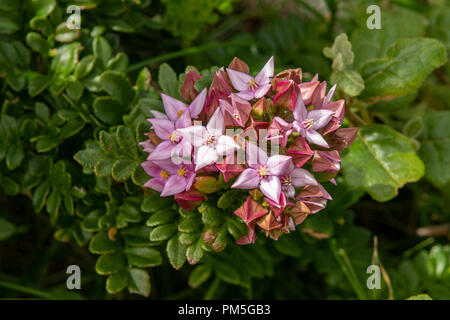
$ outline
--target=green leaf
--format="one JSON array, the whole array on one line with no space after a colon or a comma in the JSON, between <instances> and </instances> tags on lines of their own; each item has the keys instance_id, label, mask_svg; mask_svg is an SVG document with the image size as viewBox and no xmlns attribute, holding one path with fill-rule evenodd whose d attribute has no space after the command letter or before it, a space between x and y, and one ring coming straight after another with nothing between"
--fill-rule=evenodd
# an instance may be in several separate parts
<instances>
[{"instance_id":1,"label":"green leaf","mask_svg":"<svg viewBox=\"0 0 450 320\"><path fill-rule=\"evenodd\" d=\"M72 120L62 127L61 129L59 138L62 139L66 139L71 137L75 135L84 128L86 124L83 120L77 119L76 120Z\"/></svg>"},{"instance_id":2,"label":"green leaf","mask_svg":"<svg viewBox=\"0 0 450 320\"><path fill-rule=\"evenodd\" d=\"M351 40L355 57L354 65L358 67L370 59L383 58L386 54L388 48L398 40L406 38L420 37L424 36L427 22L424 16L412 10L400 8L397 6L392 6L392 9L386 8L382 8L381 19L381 29L377 29L371 30L367 28L366 23L367 16L364 16L364 22L362 26L354 31L351 36Z\"/></svg>"},{"instance_id":3,"label":"green leaf","mask_svg":"<svg viewBox=\"0 0 450 320\"><path fill-rule=\"evenodd\" d=\"M115 97L125 106L130 105L133 101L135 93L129 80L122 73L118 73L113 71L106 71L101 75L100 80L102 86L105 91L109 94Z\"/></svg>"},{"instance_id":4,"label":"green leaf","mask_svg":"<svg viewBox=\"0 0 450 320\"><path fill-rule=\"evenodd\" d=\"M143 296L148 297L150 293L150 282L148 273L146 271L139 269L130 269L128 272L129 277L128 278L128 287L130 292L133 293L139 294Z\"/></svg>"},{"instance_id":5,"label":"green leaf","mask_svg":"<svg viewBox=\"0 0 450 320\"><path fill-rule=\"evenodd\" d=\"M124 154L137 160L139 160L139 151L135 136L132 131L128 128L124 126L119 126L116 133L117 135L117 141Z\"/></svg>"},{"instance_id":6,"label":"green leaf","mask_svg":"<svg viewBox=\"0 0 450 320\"><path fill-rule=\"evenodd\" d=\"M47 152L51 150L56 147L59 143L59 137L51 136L45 135L47 136L43 136L40 138L39 139L36 144L36 150L39 152Z\"/></svg>"},{"instance_id":7,"label":"green leaf","mask_svg":"<svg viewBox=\"0 0 450 320\"><path fill-rule=\"evenodd\" d=\"M130 248L127 248L125 251L128 259L128 263L134 266L141 267L151 267L159 265L162 263L162 258L159 251L155 249L146 247L134 247Z\"/></svg>"},{"instance_id":8,"label":"green leaf","mask_svg":"<svg viewBox=\"0 0 450 320\"><path fill-rule=\"evenodd\" d=\"M195 233L200 231L202 227L202 223L201 219L197 218L192 218L194 219L183 219L178 225L178 229L180 232L189 233Z\"/></svg>"},{"instance_id":9,"label":"green leaf","mask_svg":"<svg viewBox=\"0 0 450 320\"><path fill-rule=\"evenodd\" d=\"M78 64L75 71L75 76L77 79L81 79L85 77L90 73L94 66L95 62L95 58L92 54L87 56L83 57L79 63Z\"/></svg>"},{"instance_id":10,"label":"green leaf","mask_svg":"<svg viewBox=\"0 0 450 320\"><path fill-rule=\"evenodd\" d=\"M163 92L164 93L172 97L179 99L181 99L181 95L179 91L177 76L173 69L166 63L160 64L158 79Z\"/></svg>"},{"instance_id":11,"label":"green leaf","mask_svg":"<svg viewBox=\"0 0 450 320\"><path fill-rule=\"evenodd\" d=\"M325 56L333 60L333 70L343 71L347 66L353 64L354 56L352 49L352 45L345 33L343 33L337 36L331 48L324 48L323 52Z\"/></svg>"},{"instance_id":12,"label":"green leaf","mask_svg":"<svg viewBox=\"0 0 450 320\"><path fill-rule=\"evenodd\" d=\"M9 170L12 170L16 168L21 164L24 157L24 153L22 145L18 143L13 143L15 144L11 144L7 150L6 157L6 164Z\"/></svg>"},{"instance_id":13,"label":"green leaf","mask_svg":"<svg viewBox=\"0 0 450 320\"><path fill-rule=\"evenodd\" d=\"M423 124L424 126L422 134L418 138L421 144L419 151L419 155L425 164L426 172L424 176L437 186L443 187L450 182L450 170L449 166L450 160L450 111L428 112L423 118Z\"/></svg>"},{"instance_id":14,"label":"green leaf","mask_svg":"<svg viewBox=\"0 0 450 320\"><path fill-rule=\"evenodd\" d=\"M122 53L118 53L114 58L111 58L108 62L107 66L110 70L118 72L124 72L126 69L128 65L129 60L127 55L121 52Z\"/></svg>"},{"instance_id":15,"label":"green leaf","mask_svg":"<svg viewBox=\"0 0 450 320\"><path fill-rule=\"evenodd\" d=\"M162 210L158 211L150 216L146 222L146 225L152 227L170 223L174 221L177 218L178 214L175 210L169 209L164 209L166 210Z\"/></svg>"},{"instance_id":16,"label":"green leaf","mask_svg":"<svg viewBox=\"0 0 450 320\"><path fill-rule=\"evenodd\" d=\"M14 234L15 230L16 229L14 225L5 219L0 217L0 241L2 241Z\"/></svg>"},{"instance_id":17,"label":"green leaf","mask_svg":"<svg viewBox=\"0 0 450 320\"><path fill-rule=\"evenodd\" d=\"M65 76L69 75L75 68L78 62L78 58L79 52L81 48L81 44L77 42L72 43L63 45L58 48L56 55L53 59L51 64L51 68L55 73L60 75Z\"/></svg>"},{"instance_id":18,"label":"green leaf","mask_svg":"<svg viewBox=\"0 0 450 320\"><path fill-rule=\"evenodd\" d=\"M224 221L224 214L222 211L215 207L211 206L207 206L202 214L202 220L205 225L210 226L212 227L221 225Z\"/></svg>"},{"instance_id":19,"label":"green leaf","mask_svg":"<svg viewBox=\"0 0 450 320\"><path fill-rule=\"evenodd\" d=\"M35 107L35 112L38 118L39 118L45 122L48 122L50 119L50 111L48 107L48 106L43 103L39 102L36 102Z\"/></svg>"},{"instance_id":20,"label":"green leaf","mask_svg":"<svg viewBox=\"0 0 450 320\"><path fill-rule=\"evenodd\" d=\"M94 38L93 43L93 48L94 56L100 60L105 68L107 67L108 62L111 57L112 53L112 50L110 45L106 39L100 36L98 36Z\"/></svg>"},{"instance_id":21,"label":"green leaf","mask_svg":"<svg viewBox=\"0 0 450 320\"><path fill-rule=\"evenodd\" d=\"M118 273L110 275L107 279L106 284L106 289L108 293L113 294L117 293L123 290L128 284L129 279L129 275L128 270L123 270Z\"/></svg>"},{"instance_id":22,"label":"green leaf","mask_svg":"<svg viewBox=\"0 0 450 320\"><path fill-rule=\"evenodd\" d=\"M25 87L26 83L26 79L20 71L14 70L16 69L8 71L8 72L6 76L6 80L8 84L13 90L17 92L22 91Z\"/></svg>"},{"instance_id":23,"label":"green leaf","mask_svg":"<svg viewBox=\"0 0 450 320\"><path fill-rule=\"evenodd\" d=\"M37 76L30 80L28 86L28 92L31 97L34 97L42 93L50 84L52 80L50 76L44 75L37 75Z\"/></svg>"},{"instance_id":24,"label":"green leaf","mask_svg":"<svg viewBox=\"0 0 450 320\"><path fill-rule=\"evenodd\" d=\"M121 247L119 241L113 241L109 239L108 232L104 231L101 231L94 236L90 242L89 247L90 252L94 253L95 254L101 254L112 253L118 251Z\"/></svg>"},{"instance_id":25,"label":"green leaf","mask_svg":"<svg viewBox=\"0 0 450 320\"><path fill-rule=\"evenodd\" d=\"M20 191L20 185L12 179L8 177L4 177L0 180L1 182L0 183L3 190L6 195L17 195Z\"/></svg>"},{"instance_id":26,"label":"green leaf","mask_svg":"<svg viewBox=\"0 0 450 320\"><path fill-rule=\"evenodd\" d=\"M355 71L349 70L342 71L335 71L331 74L330 79L331 84L337 84L337 87L343 91L348 95L352 97L357 96L365 89L364 81L359 73Z\"/></svg>"},{"instance_id":27,"label":"green leaf","mask_svg":"<svg viewBox=\"0 0 450 320\"><path fill-rule=\"evenodd\" d=\"M119 100L113 97L99 97L94 100L93 108L95 116L104 122L111 125L118 124L122 123L122 117L126 110L122 105Z\"/></svg>"},{"instance_id":28,"label":"green leaf","mask_svg":"<svg viewBox=\"0 0 450 320\"><path fill-rule=\"evenodd\" d=\"M30 8L33 9L34 13L33 15L35 16L44 17L48 16L55 8L56 4L55 0L30 0Z\"/></svg>"},{"instance_id":29,"label":"green leaf","mask_svg":"<svg viewBox=\"0 0 450 320\"><path fill-rule=\"evenodd\" d=\"M224 261L216 261L213 266L216 276L222 280L228 283L236 285L241 285L241 278L239 272L236 267L232 264Z\"/></svg>"},{"instance_id":30,"label":"green leaf","mask_svg":"<svg viewBox=\"0 0 450 320\"><path fill-rule=\"evenodd\" d=\"M139 91L147 91L149 88L151 81L151 75L149 70L147 69L149 68L143 68L140 72L136 81L136 85Z\"/></svg>"},{"instance_id":31,"label":"green leaf","mask_svg":"<svg viewBox=\"0 0 450 320\"><path fill-rule=\"evenodd\" d=\"M188 282L189 286L193 288L197 288L203 284L204 282L208 280L212 272L212 269L210 265L199 265L190 273Z\"/></svg>"},{"instance_id":32,"label":"green leaf","mask_svg":"<svg viewBox=\"0 0 450 320\"><path fill-rule=\"evenodd\" d=\"M124 160L119 160L113 165L112 170L112 175L115 180L120 181L122 182L131 177L133 171L138 164L134 161L133 160L123 159Z\"/></svg>"},{"instance_id":33,"label":"green leaf","mask_svg":"<svg viewBox=\"0 0 450 320\"><path fill-rule=\"evenodd\" d=\"M176 270L180 269L183 265L186 260L186 252L187 248L185 245L181 244L178 238L178 234L169 240L166 248L168 257L171 264Z\"/></svg>"},{"instance_id":34,"label":"green leaf","mask_svg":"<svg viewBox=\"0 0 450 320\"><path fill-rule=\"evenodd\" d=\"M97 273L103 275L107 275L119 272L125 267L125 255L122 251L109 254L104 254L99 257L96 263L95 268Z\"/></svg>"},{"instance_id":35,"label":"green leaf","mask_svg":"<svg viewBox=\"0 0 450 320\"><path fill-rule=\"evenodd\" d=\"M174 224L164 224L166 225L161 225L152 230L150 234L150 240L153 241L160 241L168 239L173 236L176 232L178 227Z\"/></svg>"},{"instance_id":36,"label":"green leaf","mask_svg":"<svg viewBox=\"0 0 450 320\"><path fill-rule=\"evenodd\" d=\"M22 21L20 17L17 13L5 12L1 12L0 10L0 34L4 34L6 35L11 34L21 29L22 25Z\"/></svg>"},{"instance_id":37,"label":"green leaf","mask_svg":"<svg viewBox=\"0 0 450 320\"><path fill-rule=\"evenodd\" d=\"M61 195L58 190L53 189L47 200L46 206L46 210L49 214L52 220L56 220L58 216L59 210L60 205L62 200Z\"/></svg>"},{"instance_id":38,"label":"green leaf","mask_svg":"<svg viewBox=\"0 0 450 320\"><path fill-rule=\"evenodd\" d=\"M424 166L421 160L417 156L409 139L387 126L375 124L369 126L361 127L357 137L352 146L344 152L342 159L342 169L346 184L355 188L360 188L368 192L376 201L388 201L397 195L398 189L406 183L419 180L424 175Z\"/></svg>"},{"instance_id":39,"label":"green leaf","mask_svg":"<svg viewBox=\"0 0 450 320\"><path fill-rule=\"evenodd\" d=\"M48 181L46 181L40 185L35 189L33 193L32 200L33 205L36 212L40 212L45 204L47 197L47 196L50 191L50 185Z\"/></svg>"},{"instance_id":40,"label":"green leaf","mask_svg":"<svg viewBox=\"0 0 450 320\"><path fill-rule=\"evenodd\" d=\"M187 249L186 256L188 261L190 265L197 264L202 259L204 252L202 248L202 240L200 239L195 242L195 243L190 245Z\"/></svg>"},{"instance_id":41,"label":"green leaf","mask_svg":"<svg viewBox=\"0 0 450 320\"><path fill-rule=\"evenodd\" d=\"M48 50L48 47L47 42L39 33L33 32L31 32L27 34L26 38L26 42L29 47L33 50L39 53L43 54L47 54Z\"/></svg>"},{"instance_id":42,"label":"green leaf","mask_svg":"<svg viewBox=\"0 0 450 320\"><path fill-rule=\"evenodd\" d=\"M386 58L371 60L361 66L360 70L365 83L364 98L371 97L399 97L417 91L424 79L435 69L443 65L447 59L447 55L445 47L438 41L434 39L422 38L400 40L388 49Z\"/></svg>"}]
</instances>

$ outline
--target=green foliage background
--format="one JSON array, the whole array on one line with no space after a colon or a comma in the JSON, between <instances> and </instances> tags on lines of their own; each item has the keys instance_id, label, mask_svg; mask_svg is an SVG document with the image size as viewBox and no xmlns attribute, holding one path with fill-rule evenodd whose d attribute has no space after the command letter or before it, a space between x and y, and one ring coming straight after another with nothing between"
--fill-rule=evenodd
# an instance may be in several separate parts
<instances>
[{"instance_id":1,"label":"green foliage background","mask_svg":"<svg viewBox=\"0 0 450 320\"><path fill-rule=\"evenodd\" d=\"M153 299L243 298L260 299L402 299L424 293L435 299L450 299L450 192L450 68L446 58L450 47L450 3L444 0L339 1L187 0L72 0L0 0L0 298L99 299L132 299L148 296ZM208 85L216 66L226 66L235 55L248 63L252 71L258 70L271 54L275 56L276 71L302 66L306 80L318 72L322 80L338 84L338 95L347 101L347 124L361 127L354 145L344 152L338 186L325 185L334 198L325 210L307 219L297 231L274 241L261 235L253 246L236 246L233 241L242 234L242 224L232 213L241 202L231 191L218 198L213 195L196 211L179 211L172 201L140 188L148 178L139 165L146 157L137 143L144 140L151 109L161 110L160 91L179 98L185 70L194 66L203 73L197 89ZM73 263L82 269L82 291L66 290L66 268ZM381 290L366 289L367 267L372 264L383 265ZM366 8L375 2L381 6L382 29L368 30ZM81 6L81 30L69 30L65 24L70 15L65 12L70 4ZM213 232L216 237L213 243L202 241L203 232Z\"/></svg>"}]
</instances>

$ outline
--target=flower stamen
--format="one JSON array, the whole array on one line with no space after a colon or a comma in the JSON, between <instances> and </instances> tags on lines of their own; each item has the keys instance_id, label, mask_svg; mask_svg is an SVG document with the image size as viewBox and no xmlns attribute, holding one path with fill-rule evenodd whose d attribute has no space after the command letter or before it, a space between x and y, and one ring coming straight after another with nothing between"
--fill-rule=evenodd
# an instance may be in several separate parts
<instances>
[{"instance_id":1,"label":"flower stamen","mask_svg":"<svg viewBox=\"0 0 450 320\"><path fill-rule=\"evenodd\" d=\"M167 171L163 170L162 169L160 173L160 177L162 177L164 179L168 179L169 175Z\"/></svg>"}]
</instances>

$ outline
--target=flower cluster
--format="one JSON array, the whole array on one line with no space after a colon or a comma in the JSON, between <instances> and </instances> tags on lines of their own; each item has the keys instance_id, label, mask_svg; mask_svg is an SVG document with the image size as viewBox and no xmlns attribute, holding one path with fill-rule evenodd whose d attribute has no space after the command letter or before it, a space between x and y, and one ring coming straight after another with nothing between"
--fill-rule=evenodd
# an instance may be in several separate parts
<instances>
[{"instance_id":1,"label":"flower cluster","mask_svg":"<svg viewBox=\"0 0 450 320\"><path fill-rule=\"evenodd\" d=\"M335 85L327 93L327 83L318 81L317 74L311 81L302 82L302 69L289 69L274 75L274 60L272 56L255 77L251 76L247 64L235 57L228 67L219 69L214 75L211 85L199 92L195 88L195 82L202 77L192 69L187 73L181 91L184 102L163 94L162 98L165 114L152 110L154 118L149 119L153 130L148 135L150 140L140 143L149 156L142 166L151 178L144 186L160 192L162 196L173 196L183 209L192 209L207 197L196 188L196 181L219 176L231 188L246 190L248 198L235 212L247 225L247 234L236 242L240 244L253 243L256 238L255 227L261 228L268 236L277 239L281 234L290 232L308 216L324 208L331 197L319 182L329 181L336 184L334 179L340 168L340 151L352 144L358 128L341 128L345 113L344 100L332 101Z\"/></svg>"}]
</instances>

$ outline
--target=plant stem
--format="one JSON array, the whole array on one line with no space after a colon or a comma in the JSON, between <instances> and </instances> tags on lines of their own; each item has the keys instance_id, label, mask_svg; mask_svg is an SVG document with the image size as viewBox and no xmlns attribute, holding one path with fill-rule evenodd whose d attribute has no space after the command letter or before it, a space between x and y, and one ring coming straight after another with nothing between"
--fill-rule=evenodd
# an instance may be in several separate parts
<instances>
[{"instance_id":1,"label":"plant stem","mask_svg":"<svg viewBox=\"0 0 450 320\"><path fill-rule=\"evenodd\" d=\"M361 300L366 300L368 299L364 291L349 260L345 250L341 248L337 248L336 242L335 238L330 241L330 247L347 279L350 283L357 296Z\"/></svg>"},{"instance_id":2,"label":"plant stem","mask_svg":"<svg viewBox=\"0 0 450 320\"><path fill-rule=\"evenodd\" d=\"M346 109L346 115L348 119L351 123L356 125L359 126L365 126L367 123L352 111L350 107Z\"/></svg>"},{"instance_id":3,"label":"plant stem","mask_svg":"<svg viewBox=\"0 0 450 320\"><path fill-rule=\"evenodd\" d=\"M0 281L0 287L2 287L6 288L20 292L25 293L41 298L48 299L52 299L53 297L52 295L46 292L36 289L24 286L9 282L4 281Z\"/></svg>"},{"instance_id":4,"label":"plant stem","mask_svg":"<svg viewBox=\"0 0 450 320\"><path fill-rule=\"evenodd\" d=\"M203 300L212 300L218 288L221 281L218 277L215 277L215 278L212 283L204 297Z\"/></svg>"},{"instance_id":5,"label":"plant stem","mask_svg":"<svg viewBox=\"0 0 450 320\"><path fill-rule=\"evenodd\" d=\"M316 9L309 4L302 0L294 0L301 5L310 12L320 19L324 21L325 21L325 17Z\"/></svg>"}]
</instances>

